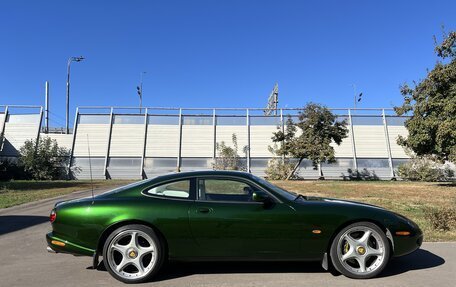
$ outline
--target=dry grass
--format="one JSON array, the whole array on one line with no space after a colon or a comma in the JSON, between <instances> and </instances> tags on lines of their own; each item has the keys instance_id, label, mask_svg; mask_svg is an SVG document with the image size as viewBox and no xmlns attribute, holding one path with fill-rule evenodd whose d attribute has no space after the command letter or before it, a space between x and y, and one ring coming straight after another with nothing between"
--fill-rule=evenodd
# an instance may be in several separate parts
<instances>
[{"instance_id":1,"label":"dry grass","mask_svg":"<svg viewBox=\"0 0 456 287\"><path fill-rule=\"evenodd\" d=\"M456 241L456 232L455 228L449 231L435 230L430 221L425 214L426 208L439 208L443 207L456 208L456 183L428 183L406 182L372 181L367 182L352 181L276 181L275 184L288 190L307 195L327 197L353 200L372 204L383 207L401 214L408 217L417 223L424 232L426 241Z\"/></svg>"}]
</instances>

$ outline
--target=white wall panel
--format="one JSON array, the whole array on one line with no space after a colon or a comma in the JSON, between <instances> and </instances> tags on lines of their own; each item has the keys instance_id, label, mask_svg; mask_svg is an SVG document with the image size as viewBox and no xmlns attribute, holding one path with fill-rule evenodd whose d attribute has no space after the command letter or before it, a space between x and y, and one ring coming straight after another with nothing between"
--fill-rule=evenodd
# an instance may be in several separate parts
<instances>
[{"instance_id":1,"label":"white wall panel","mask_svg":"<svg viewBox=\"0 0 456 287\"><path fill-rule=\"evenodd\" d=\"M5 117L5 114L0 114L0 135L2 134Z\"/></svg>"},{"instance_id":2,"label":"white wall panel","mask_svg":"<svg viewBox=\"0 0 456 287\"><path fill-rule=\"evenodd\" d=\"M145 158L144 165L144 171L148 178L154 177L155 176L162 175L167 173L176 172L177 168L177 158L173 157L174 158Z\"/></svg>"},{"instance_id":3,"label":"white wall panel","mask_svg":"<svg viewBox=\"0 0 456 287\"><path fill-rule=\"evenodd\" d=\"M145 128L142 117L127 115L115 115L112 130L108 171L113 178L139 178L141 170L140 162L143 150ZM384 127L381 123L381 118L355 117L354 136L359 170L365 169L381 178L389 178L390 174ZM155 118L151 117L146 142L146 153L145 170L147 174L159 174L175 170L177 161L179 142L179 128L177 118ZM87 134L89 135L91 154L94 160L94 168L95 177L104 178L104 159L108 147L109 123L109 115L82 115L76 131L74 152L75 162L83 167L83 171L76 177L84 178L88 176L86 161L88 155L87 144ZM211 116L201 117L184 117L182 131L181 170L210 169L213 152L214 134ZM268 119L251 117L250 133L251 169L254 174L264 175L268 157L272 156L268 149L273 143L271 139L273 133L277 131L277 127ZM17 150L29 139L35 139L38 132L39 114L19 115L12 114L5 125L5 144L0 156L18 156ZM243 148L248 142L246 118L228 117L218 117L216 131L216 142L220 143L224 141L227 146L232 146L232 134L236 134L238 140L239 156L244 157ZM387 119L392 123L388 127L389 138L393 160L400 160L408 158L401 146L397 145L396 140L399 135L407 136L407 131L400 120L392 117ZM353 156L352 152L351 134L338 146L332 142L337 158L351 163ZM353 164L345 165L336 164L322 167L324 176L330 178L344 178ZM57 134L40 134L57 140L59 146L71 148L73 135ZM318 172L306 164L301 165L300 171L303 178L318 178ZM120 160L131 160L135 163L128 166L123 162L114 163L113 159ZM6 115L0 113L0 130ZM302 134L298 128L297 135Z\"/></svg>"},{"instance_id":4,"label":"white wall panel","mask_svg":"<svg viewBox=\"0 0 456 287\"><path fill-rule=\"evenodd\" d=\"M317 170L312 167L306 166L308 167L300 167L297 172L299 173L297 173L300 178L307 179L318 179L320 176L318 170Z\"/></svg>"},{"instance_id":5,"label":"white wall panel","mask_svg":"<svg viewBox=\"0 0 456 287\"><path fill-rule=\"evenodd\" d=\"M142 177L141 164L141 157L120 157L116 158L114 157L110 157L108 164L107 170L110 178L113 179L139 179Z\"/></svg>"},{"instance_id":6,"label":"white wall panel","mask_svg":"<svg viewBox=\"0 0 456 287\"><path fill-rule=\"evenodd\" d=\"M334 148L336 157L353 157L353 152L351 138L351 132L349 129L349 131L346 138L344 138L340 145L335 144L337 143L332 142L331 145Z\"/></svg>"},{"instance_id":7,"label":"white wall panel","mask_svg":"<svg viewBox=\"0 0 456 287\"><path fill-rule=\"evenodd\" d=\"M344 179L349 177L351 172L355 171L354 170L354 163L352 158L339 158L333 163L323 163L321 167L322 168L322 172L324 177L330 179Z\"/></svg>"},{"instance_id":8,"label":"white wall panel","mask_svg":"<svg viewBox=\"0 0 456 287\"><path fill-rule=\"evenodd\" d=\"M322 172L325 179L345 179L349 178L350 174L348 169L353 170L353 167L346 168L342 167L324 167L326 168L322 168Z\"/></svg>"},{"instance_id":9,"label":"white wall panel","mask_svg":"<svg viewBox=\"0 0 456 287\"><path fill-rule=\"evenodd\" d=\"M213 130L213 126L209 125L182 125L182 157L213 157L213 138L214 134Z\"/></svg>"},{"instance_id":10,"label":"white wall panel","mask_svg":"<svg viewBox=\"0 0 456 287\"><path fill-rule=\"evenodd\" d=\"M361 171L365 171L369 172L369 173L373 179L378 178L391 178L391 169L389 168L366 168L364 169L359 170Z\"/></svg>"},{"instance_id":11,"label":"white wall panel","mask_svg":"<svg viewBox=\"0 0 456 287\"><path fill-rule=\"evenodd\" d=\"M111 138L111 142L110 151L109 155L112 157L133 156L141 157L143 152L144 139L145 133L145 124L113 124Z\"/></svg>"},{"instance_id":12,"label":"white wall panel","mask_svg":"<svg viewBox=\"0 0 456 287\"><path fill-rule=\"evenodd\" d=\"M72 174L74 178L79 179L88 179L92 176L93 179L105 179L104 170L104 157L91 157L89 162L89 158L79 157L81 158L73 158L72 163Z\"/></svg>"},{"instance_id":13,"label":"white wall panel","mask_svg":"<svg viewBox=\"0 0 456 287\"><path fill-rule=\"evenodd\" d=\"M388 131L391 148L392 157L395 158L409 158L409 157L405 152L404 148L401 146L397 144L397 139L400 134L404 137L408 137L408 133L407 129L403 126L388 126Z\"/></svg>"},{"instance_id":14,"label":"white wall panel","mask_svg":"<svg viewBox=\"0 0 456 287\"><path fill-rule=\"evenodd\" d=\"M182 158L181 167L181 171L185 171L204 170L212 170L213 159L211 158L184 158L186 157Z\"/></svg>"},{"instance_id":15,"label":"white wall panel","mask_svg":"<svg viewBox=\"0 0 456 287\"><path fill-rule=\"evenodd\" d=\"M25 141L30 140L35 140L38 134L39 124L40 117L39 114L32 114L30 115L9 115L9 118L5 125L4 136L3 148L0 153L5 156L18 156L20 148L24 145Z\"/></svg>"},{"instance_id":16,"label":"white wall panel","mask_svg":"<svg viewBox=\"0 0 456 287\"><path fill-rule=\"evenodd\" d=\"M271 138L274 132L277 132L277 126L267 126L257 125L259 126L253 125L255 126L250 126L250 141L251 149L250 147L251 157L271 157L274 155L268 150L268 146L273 146L274 144ZM280 143L277 143L277 146L280 146Z\"/></svg>"},{"instance_id":17,"label":"white wall panel","mask_svg":"<svg viewBox=\"0 0 456 287\"><path fill-rule=\"evenodd\" d=\"M179 125L148 125L148 134L146 142L146 157L178 157L179 133Z\"/></svg>"},{"instance_id":18,"label":"white wall panel","mask_svg":"<svg viewBox=\"0 0 456 287\"><path fill-rule=\"evenodd\" d=\"M69 150L70 150L72 145L73 135L71 134L56 134L48 133L50 134L41 133L40 136L41 138L48 137L52 139L56 140L59 147L63 147Z\"/></svg>"},{"instance_id":19,"label":"white wall panel","mask_svg":"<svg viewBox=\"0 0 456 287\"><path fill-rule=\"evenodd\" d=\"M357 157L378 158L383 158L388 157L384 129L383 125L361 125L357 126L353 126L356 151ZM336 156L340 156L337 153Z\"/></svg>"},{"instance_id":20,"label":"white wall panel","mask_svg":"<svg viewBox=\"0 0 456 287\"><path fill-rule=\"evenodd\" d=\"M237 137L238 149L238 154L242 157L244 156L243 151L243 147L247 145L247 127L245 126L241 126L228 125L224 126L217 126L216 133L216 141L220 144L223 140L227 146L229 146L233 147L232 138L232 134L235 133Z\"/></svg>"},{"instance_id":21,"label":"white wall panel","mask_svg":"<svg viewBox=\"0 0 456 287\"><path fill-rule=\"evenodd\" d=\"M78 124L76 134L74 151L73 155L76 157L83 157L88 156L87 135L89 139L91 156L105 156L107 149L109 128L109 124Z\"/></svg>"}]
</instances>

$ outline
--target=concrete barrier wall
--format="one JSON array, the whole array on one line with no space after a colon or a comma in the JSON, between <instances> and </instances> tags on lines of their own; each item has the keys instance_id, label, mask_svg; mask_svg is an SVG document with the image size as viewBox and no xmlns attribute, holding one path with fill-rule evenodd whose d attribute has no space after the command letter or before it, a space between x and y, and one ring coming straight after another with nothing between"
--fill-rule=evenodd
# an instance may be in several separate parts
<instances>
[{"instance_id":1,"label":"concrete barrier wall","mask_svg":"<svg viewBox=\"0 0 456 287\"><path fill-rule=\"evenodd\" d=\"M274 156L267 148L274 145L271 139L273 132L283 128L282 123L286 120L286 116L268 116L233 113L216 114L216 110L199 114L158 114L149 111L148 115L142 114L129 114L120 112L92 114L86 113L78 113L73 135L57 134L40 134L54 139L62 146L71 150L71 165L76 172L72 175L76 178L89 178L88 168L89 144L92 161L92 171L94 178L144 178L179 170L212 169L213 159L217 157L216 144L223 142L228 146L233 146L232 135L237 134L238 152L246 166L254 174L263 175L268 162ZM329 164L322 164L321 169L314 169L310 161L303 161L300 167L300 175L306 178L317 178L322 175L326 178L349 178L355 170L362 171L366 174L385 179L394 177L394 169L409 158L403 149L396 141L399 135L408 135L404 125L405 117L385 116L380 110L374 115L351 114L340 115L340 119L348 120L349 134L340 145L332 144L335 150L337 162ZM1 157L15 157L25 140L37 137L39 133L40 113L29 115L9 115L3 125L4 114L0 114L0 134L4 134L3 148L0 152ZM244 153L245 146L249 147L249 153ZM295 121L297 116L291 116Z\"/></svg>"}]
</instances>

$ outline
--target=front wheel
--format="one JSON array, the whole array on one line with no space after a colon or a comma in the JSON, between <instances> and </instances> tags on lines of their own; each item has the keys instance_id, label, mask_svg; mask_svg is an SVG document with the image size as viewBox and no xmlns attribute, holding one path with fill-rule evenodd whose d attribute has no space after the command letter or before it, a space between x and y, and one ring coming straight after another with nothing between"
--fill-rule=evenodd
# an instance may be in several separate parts
<instances>
[{"instance_id":1,"label":"front wheel","mask_svg":"<svg viewBox=\"0 0 456 287\"><path fill-rule=\"evenodd\" d=\"M119 228L112 232L105 242L103 250L103 261L106 268L113 277L125 283L138 283L147 281L158 272L163 262L163 248L155 232L149 227L141 225L127 225Z\"/></svg>"},{"instance_id":2,"label":"front wheel","mask_svg":"<svg viewBox=\"0 0 456 287\"><path fill-rule=\"evenodd\" d=\"M359 222L350 225L341 230L336 236L332 243L330 253L332 262L337 271L350 278L359 279L367 279L377 276L386 266L390 257L390 246L387 238L384 232L375 224L368 222Z\"/></svg>"}]
</instances>

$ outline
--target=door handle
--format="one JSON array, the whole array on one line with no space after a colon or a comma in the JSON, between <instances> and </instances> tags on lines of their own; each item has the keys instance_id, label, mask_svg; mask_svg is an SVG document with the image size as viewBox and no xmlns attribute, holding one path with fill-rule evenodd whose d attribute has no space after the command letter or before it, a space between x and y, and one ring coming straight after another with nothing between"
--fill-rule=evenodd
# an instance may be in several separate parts
<instances>
[{"instance_id":1,"label":"door handle","mask_svg":"<svg viewBox=\"0 0 456 287\"><path fill-rule=\"evenodd\" d=\"M211 208L203 207L199 207L201 208L197 208L197 212L202 213L206 213L204 214L211 212Z\"/></svg>"}]
</instances>

